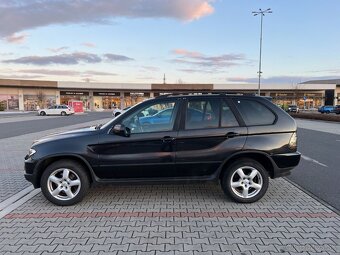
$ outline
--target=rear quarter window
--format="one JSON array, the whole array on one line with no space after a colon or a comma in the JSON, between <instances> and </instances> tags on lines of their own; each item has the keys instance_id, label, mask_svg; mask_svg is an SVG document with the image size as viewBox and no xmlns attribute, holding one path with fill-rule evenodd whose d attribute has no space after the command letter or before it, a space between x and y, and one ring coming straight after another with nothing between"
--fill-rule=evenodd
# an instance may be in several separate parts
<instances>
[{"instance_id":1,"label":"rear quarter window","mask_svg":"<svg viewBox=\"0 0 340 255\"><path fill-rule=\"evenodd\" d=\"M242 117L244 121L247 126L264 125L269 125L274 124L276 118L275 114L264 105L254 100L244 99L233 99L234 102Z\"/></svg>"}]
</instances>

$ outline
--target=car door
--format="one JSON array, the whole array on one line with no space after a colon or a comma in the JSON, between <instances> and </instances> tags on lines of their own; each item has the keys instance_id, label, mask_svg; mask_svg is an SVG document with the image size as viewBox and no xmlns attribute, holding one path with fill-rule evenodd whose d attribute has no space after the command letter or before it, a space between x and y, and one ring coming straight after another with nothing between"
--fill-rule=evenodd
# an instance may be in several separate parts
<instances>
[{"instance_id":1,"label":"car door","mask_svg":"<svg viewBox=\"0 0 340 255\"><path fill-rule=\"evenodd\" d=\"M185 103L185 114L181 119L180 129L177 137L176 150L176 172L183 177L196 177L200 178L204 177L208 178L213 175L228 156L242 149L246 140L247 128L243 126L242 120L238 117L234 115L232 108L234 107L231 103L224 99L215 97L216 98L189 98Z\"/></svg>"},{"instance_id":2,"label":"car door","mask_svg":"<svg viewBox=\"0 0 340 255\"><path fill-rule=\"evenodd\" d=\"M49 115L54 115L55 113L56 107L58 106L54 105L47 108L49 109L46 110L46 114Z\"/></svg>"},{"instance_id":3,"label":"car door","mask_svg":"<svg viewBox=\"0 0 340 255\"><path fill-rule=\"evenodd\" d=\"M174 175L175 153L174 149L176 144L176 139L178 131L178 121L176 121L178 112L179 100L170 100L150 102L134 109L125 114L121 115L113 124L114 126L118 124L128 128L131 132L130 137L114 134L110 131L100 136L99 143L94 149L98 155L100 164L98 170L96 171L99 178L108 179L116 178L117 179L122 179L126 178L130 179L170 177ZM149 124L140 122L140 119L154 116L156 113L166 109L171 109L171 114L167 122Z\"/></svg>"}]
</instances>

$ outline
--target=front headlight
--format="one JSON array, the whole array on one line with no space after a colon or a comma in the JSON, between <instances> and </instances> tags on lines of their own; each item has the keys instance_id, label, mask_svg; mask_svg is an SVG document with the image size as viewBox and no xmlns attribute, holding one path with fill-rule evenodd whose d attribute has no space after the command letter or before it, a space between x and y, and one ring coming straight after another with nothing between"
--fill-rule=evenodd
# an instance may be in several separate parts
<instances>
[{"instance_id":1,"label":"front headlight","mask_svg":"<svg viewBox=\"0 0 340 255\"><path fill-rule=\"evenodd\" d=\"M36 152L36 150L31 148L30 147L27 157L28 155L28 158L32 157Z\"/></svg>"}]
</instances>

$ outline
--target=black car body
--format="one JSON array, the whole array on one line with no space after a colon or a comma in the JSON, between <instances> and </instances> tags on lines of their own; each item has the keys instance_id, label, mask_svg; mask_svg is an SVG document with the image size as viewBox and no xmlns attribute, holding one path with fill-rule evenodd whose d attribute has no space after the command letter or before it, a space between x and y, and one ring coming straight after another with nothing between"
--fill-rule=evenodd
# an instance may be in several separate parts
<instances>
[{"instance_id":1,"label":"black car body","mask_svg":"<svg viewBox=\"0 0 340 255\"><path fill-rule=\"evenodd\" d=\"M163 181L201 181L220 180L224 191L238 202L253 202L263 197L268 185L268 177L274 178L287 175L299 163L300 155L297 151L296 138L297 124L287 113L266 99L259 96L217 95L168 95L145 101L131 108L103 126L91 127L45 137L33 143L29 153L25 159L25 178L33 184L35 188L41 187L44 194L51 202L61 205L70 205L80 201L91 183ZM170 107L173 111L168 123L138 126L138 119ZM202 112L201 120L197 122L197 116L191 120L189 108ZM242 195L251 191L253 196Z\"/></svg>"},{"instance_id":2,"label":"black car body","mask_svg":"<svg viewBox=\"0 0 340 255\"><path fill-rule=\"evenodd\" d=\"M297 105L289 105L287 111L288 112L298 113L299 111L299 107L298 109Z\"/></svg>"},{"instance_id":3,"label":"black car body","mask_svg":"<svg viewBox=\"0 0 340 255\"><path fill-rule=\"evenodd\" d=\"M334 109L334 111L336 114L340 114L340 105L336 105Z\"/></svg>"}]
</instances>

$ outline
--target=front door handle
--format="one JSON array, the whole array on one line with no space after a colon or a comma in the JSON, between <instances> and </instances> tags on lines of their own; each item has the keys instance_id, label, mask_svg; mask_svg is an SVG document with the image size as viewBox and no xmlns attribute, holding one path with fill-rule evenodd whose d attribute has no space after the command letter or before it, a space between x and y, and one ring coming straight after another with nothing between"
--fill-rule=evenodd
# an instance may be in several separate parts
<instances>
[{"instance_id":1,"label":"front door handle","mask_svg":"<svg viewBox=\"0 0 340 255\"><path fill-rule=\"evenodd\" d=\"M241 135L238 133L232 132L228 132L226 135L227 138L231 138Z\"/></svg>"},{"instance_id":2,"label":"front door handle","mask_svg":"<svg viewBox=\"0 0 340 255\"><path fill-rule=\"evenodd\" d=\"M166 136L162 138L162 140L165 144L166 143L172 142L176 140L176 138L168 136Z\"/></svg>"}]
</instances>

